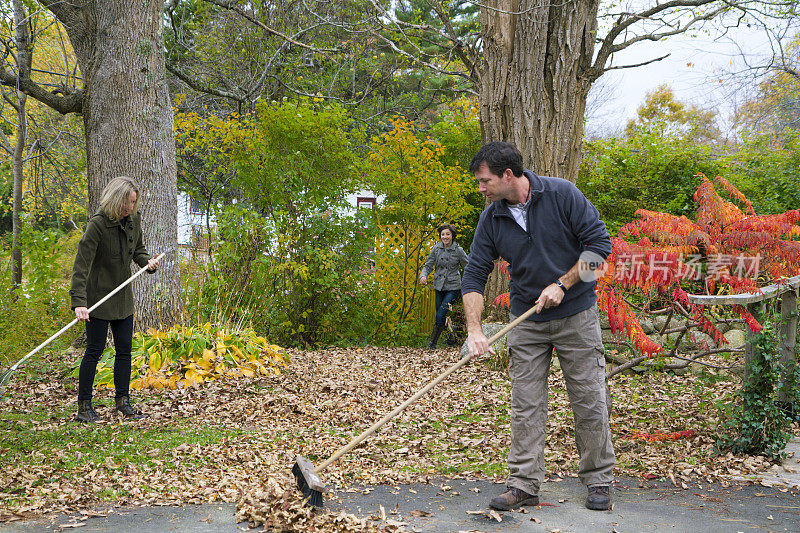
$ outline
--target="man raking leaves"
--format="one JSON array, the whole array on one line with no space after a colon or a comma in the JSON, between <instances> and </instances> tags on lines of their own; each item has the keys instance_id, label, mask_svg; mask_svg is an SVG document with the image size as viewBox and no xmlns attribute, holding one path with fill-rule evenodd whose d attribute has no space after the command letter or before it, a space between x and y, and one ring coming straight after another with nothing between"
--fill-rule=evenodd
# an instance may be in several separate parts
<instances>
[{"instance_id":1,"label":"man raking leaves","mask_svg":"<svg viewBox=\"0 0 800 533\"><path fill-rule=\"evenodd\" d=\"M496 259L501 257L509 262L511 318L534 304L542 308L509 334L509 373L511 380L511 444L508 460L507 491L491 500L490 507L502 510L537 504L539 488L544 479L544 456L548 395L547 382L553 351L558 354L575 420L575 438L580 457L579 479L588 487L586 506L594 510L610 509L610 487L615 458L610 436L605 381L605 359L596 301L594 271L611 252L610 238L597 210L572 183L563 179L539 176L523 168L521 154L512 143L493 142L482 147L470 163L470 170L478 180L479 189L491 203L480 217L462 282L462 291L469 337L467 341L470 354L479 355L490 351L490 344L482 331L483 291Z\"/></svg>"},{"instance_id":2,"label":"man raking leaves","mask_svg":"<svg viewBox=\"0 0 800 533\"><path fill-rule=\"evenodd\" d=\"M490 506L502 510L538 504L538 489L544 477L544 430L547 408L547 376L554 347L558 350L576 420L576 438L581 459L580 478L589 488L586 507L597 510L610 508L609 486L613 478L614 457L607 414L603 348L595 298L593 271L611 251L609 236L595 208L569 181L542 177L523 170L521 154L509 143L491 143L483 147L472 161L471 170L479 180L479 190L493 203L481 214L462 285L469 334L467 355L316 468L309 460L299 455L292 470L299 487L312 506L322 506L325 486L318 474L475 356L489 352L491 345L518 325L523 330L509 335L512 385L512 448L509 459L508 491L490 501ZM496 259L501 256L510 261L512 272L511 299L513 316L511 323L489 339L482 333L483 289Z\"/></svg>"}]
</instances>

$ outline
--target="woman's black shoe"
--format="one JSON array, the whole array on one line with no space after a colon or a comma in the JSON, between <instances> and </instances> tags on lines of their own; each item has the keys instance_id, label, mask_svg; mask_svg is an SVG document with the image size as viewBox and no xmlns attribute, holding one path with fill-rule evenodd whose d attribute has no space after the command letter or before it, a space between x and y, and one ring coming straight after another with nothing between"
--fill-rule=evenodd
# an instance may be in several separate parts
<instances>
[{"instance_id":1,"label":"woman's black shoe","mask_svg":"<svg viewBox=\"0 0 800 533\"><path fill-rule=\"evenodd\" d=\"M444 325L435 324L429 341L428 348L431 349L435 349L439 338L444 328Z\"/></svg>"},{"instance_id":2,"label":"woman's black shoe","mask_svg":"<svg viewBox=\"0 0 800 533\"><path fill-rule=\"evenodd\" d=\"M100 418L94 409L91 400L78 400L78 411L76 417L77 420L82 422L89 423L96 423L100 421Z\"/></svg>"},{"instance_id":3,"label":"woman's black shoe","mask_svg":"<svg viewBox=\"0 0 800 533\"><path fill-rule=\"evenodd\" d=\"M118 411L128 419L137 420L148 417L147 416L139 412L132 407L128 396L122 396L115 399L116 410Z\"/></svg>"}]
</instances>

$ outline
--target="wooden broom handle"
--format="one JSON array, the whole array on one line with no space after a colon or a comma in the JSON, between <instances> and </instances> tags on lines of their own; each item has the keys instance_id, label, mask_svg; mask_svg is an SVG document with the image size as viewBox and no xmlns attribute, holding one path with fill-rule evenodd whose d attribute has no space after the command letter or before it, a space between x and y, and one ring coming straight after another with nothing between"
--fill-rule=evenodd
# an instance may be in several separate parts
<instances>
[{"instance_id":1,"label":"wooden broom handle","mask_svg":"<svg viewBox=\"0 0 800 533\"><path fill-rule=\"evenodd\" d=\"M467 354L435 379L429 383L407 400L347 444L332 455L331 457L314 469L314 473L319 473L331 464L360 443L399 414L409 406L455 371L465 365L474 356ZM491 337L487 342L491 345L501 338L509 331L536 311L537 306L534 306L528 310Z\"/></svg>"},{"instance_id":2,"label":"wooden broom handle","mask_svg":"<svg viewBox=\"0 0 800 533\"><path fill-rule=\"evenodd\" d=\"M6 373L9 374L13 372L24 362L33 355L42 349L73 326L78 322L78 318L74 318L71 322L34 349L12 366ZM140 270L134 274L124 282L87 310L90 312L94 310L145 272L148 267L140 267ZM167 252L163 252L154 258L159 261Z\"/></svg>"}]
</instances>

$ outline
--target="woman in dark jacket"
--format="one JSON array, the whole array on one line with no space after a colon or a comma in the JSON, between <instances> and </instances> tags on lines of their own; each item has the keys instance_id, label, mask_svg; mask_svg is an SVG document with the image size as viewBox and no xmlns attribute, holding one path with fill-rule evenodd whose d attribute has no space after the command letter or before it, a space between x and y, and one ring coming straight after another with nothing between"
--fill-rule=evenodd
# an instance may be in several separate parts
<instances>
[{"instance_id":1,"label":"woman in dark jacket","mask_svg":"<svg viewBox=\"0 0 800 533\"><path fill-rule=\"evenodd\" d=\"M130 405L129 392L133 327L133 290L130 284L89 314L87 310L131 276L130 265L132 261L151 272L156 270L158 262L149 255L142 240L141 217L138 208L140 194L136 183L129 177L118 177L111 180L101 194L101 209L90 219L85 232L80 241L73 268L70 294L72 307L77 318L86 322L87 349L80 365L77 420L92 423L100 420L92 405L92 395L96 366L104 349L109 325L112 331L115 348L114 376L116 409L126 417L136 419L144 417Z\"/></svg>"},{"instance_id":2,"label":"woman in dark jacket","mask_svg":"<svg viewBox=\"0 0 800 533\"><path fill-rule=\"evenodd\" d=\"M455 302L460 296L461 281L460 268L466 266L468 259L467 255L461 247L455 242L456 230L452 225L444 224L438 228L440 240L432 249L420 273L420 283L426 285L428 276L435 267L434 280L434 286L436 298L436 315L435 322L429 343L429 348L434 349L445 326L445 319L451 303Z\"/></svg>"}]
</instances>

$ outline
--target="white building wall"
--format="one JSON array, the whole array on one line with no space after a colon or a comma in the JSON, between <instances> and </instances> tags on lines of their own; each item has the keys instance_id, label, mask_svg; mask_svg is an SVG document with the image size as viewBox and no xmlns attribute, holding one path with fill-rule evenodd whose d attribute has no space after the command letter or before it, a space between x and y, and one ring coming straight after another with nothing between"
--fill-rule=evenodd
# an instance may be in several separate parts
<instances>
[{"instance_id":1,"label":"white building wall","mask_svg":"<svg viewBox=\"0 0 800 533\"><path fill-rule=\"evenodd\" d=\"M372 191L366 190L361 190L347 196L347 203L353 211L352 215L358 207L367 207L371 206L374 207L379 204L385 198L382 196L376 196ZM359 206L359 200L361 200L361 204Z\"/></svg>"},{"instance_id":2,"label":"white building wall","mask_svg":"<svg viewBox=\"0 0 800 533\"><path fill-rule=\"evenodd\" d=\"M183 192L179 192L177 200L178 204L178 218L177 222L178 230L178 244L188 246L192 244L192 228L197 225L203 233L206 231L206 219L205 215L195 201L193 210L193 203L189 195ZM210 221L212 229L216 227L215 219L212 214Z\"/></svg>"}]
</instances>

